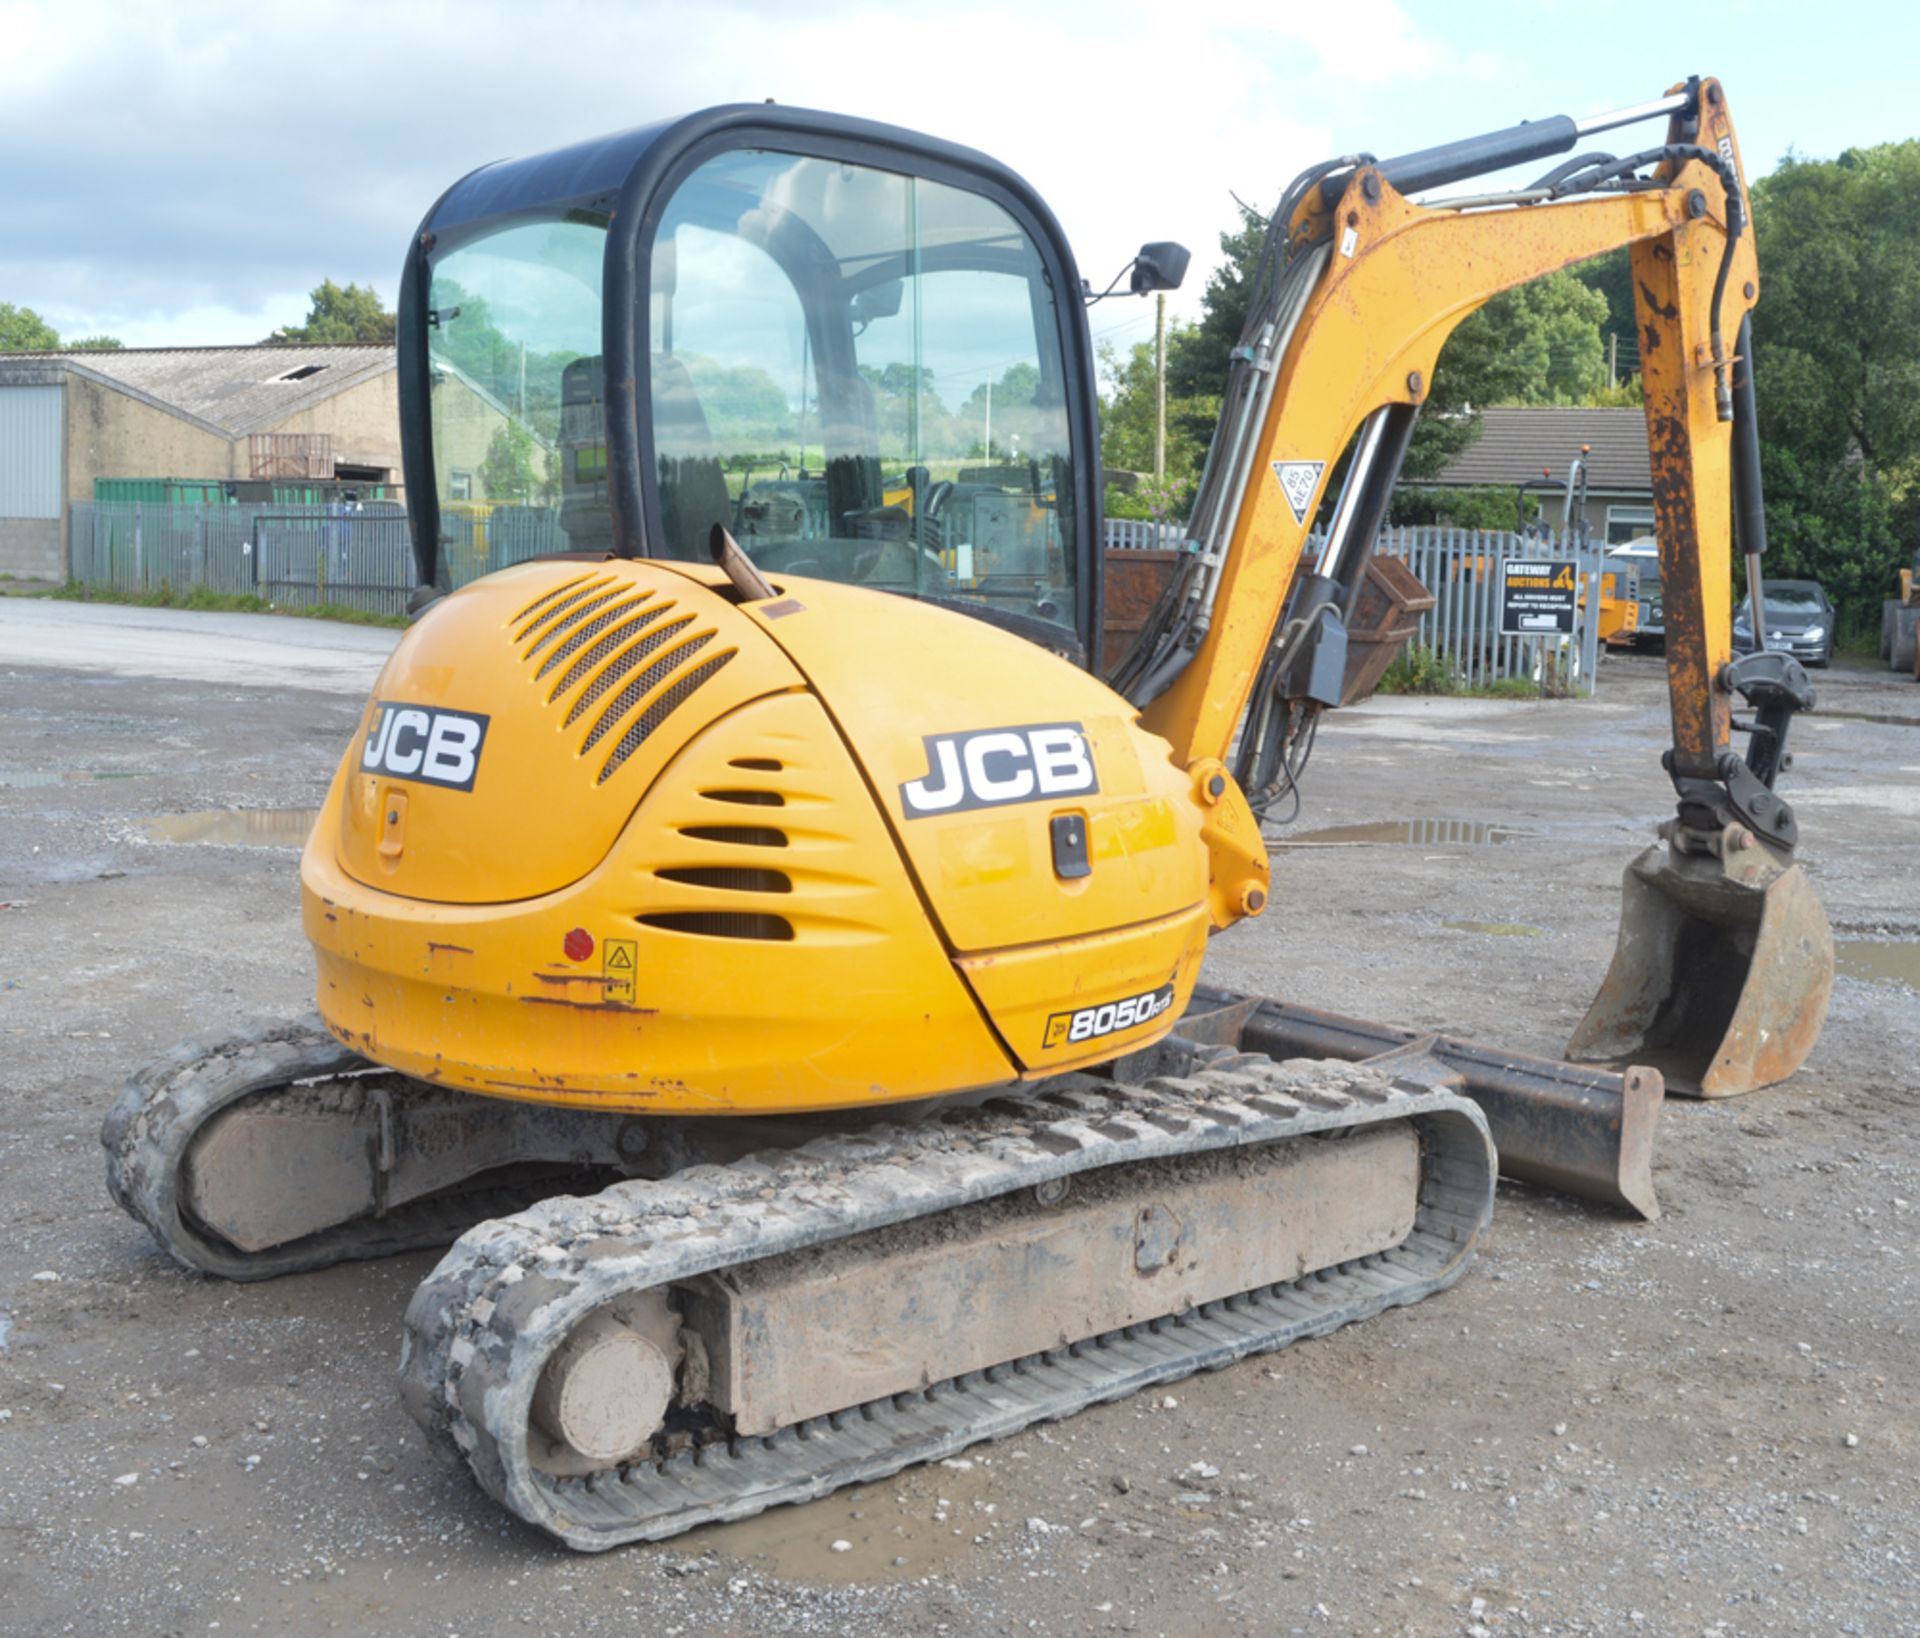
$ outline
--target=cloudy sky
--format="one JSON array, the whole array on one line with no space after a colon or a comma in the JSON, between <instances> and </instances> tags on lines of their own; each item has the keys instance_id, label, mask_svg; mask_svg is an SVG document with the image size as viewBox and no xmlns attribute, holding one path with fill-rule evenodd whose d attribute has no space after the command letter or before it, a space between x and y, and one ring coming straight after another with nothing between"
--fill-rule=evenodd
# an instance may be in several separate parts
<instances>
[{"instance_id":1,"label":"cloudy sky","mask_svg":"<svg viewBox=\"0 0 1920 1638\"><path fill-rule=\"evenodd\" d=\"M1059 0L926 6L771 0L490 0L215 4L177 0L141 7L84 0L0 0L0 299L35 308L66 337L107 331L136 346L246 342L304 316L307 292L324 277L373 284L390 304L405 241L433 198L474 165L718 103L769 98L899 123L988 150L1025 174L1056 207L1087 276L1102 286L1143 239L1178 238L1197 253L1179 308L1191 313L1236 195L1265 205L1302 166L1338 151L1394 153L1528 118L1642 102L1691 71L1726 81L1750 175L1764 173L1790 151L1810 156L1920 134L1910 83L1920 27L1910 6L1729 0L1707 7L1559 0L1343 0L1313 7L1290 0ZM1116 301L1094 310L1096 332L1123 346L1150 333L1148 303Z\"/></svg>"}]
</instances>

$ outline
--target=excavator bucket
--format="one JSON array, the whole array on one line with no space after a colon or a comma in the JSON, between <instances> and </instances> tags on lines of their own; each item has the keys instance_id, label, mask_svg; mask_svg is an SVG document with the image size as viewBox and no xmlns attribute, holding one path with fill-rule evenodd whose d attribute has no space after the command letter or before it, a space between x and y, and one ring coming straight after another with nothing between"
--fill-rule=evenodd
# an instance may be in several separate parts
<instances>
[{"instance_id":1,"label":"excavator bucket","mask_svg":"<svg viewBox=\"0 0 1920 1638\"><path fill-rule=\"evenodd\" d=\"M1576 1060L1644 1063L1661 1069L1670 1092L1705 1098L1733 1096L1782 1080L1800 1067L1818 1037L1832 988L1835 952L1825 911L1802 868L1737 823L1708 838L1699 851L1680 851L1679 840L1689 834L1671 826L1667 848L1655 843L1631 863L1624 874L1622 916L1616 952L1600 991L1568 1044L1568 1056Z\"/></svg>"}]
</instances>

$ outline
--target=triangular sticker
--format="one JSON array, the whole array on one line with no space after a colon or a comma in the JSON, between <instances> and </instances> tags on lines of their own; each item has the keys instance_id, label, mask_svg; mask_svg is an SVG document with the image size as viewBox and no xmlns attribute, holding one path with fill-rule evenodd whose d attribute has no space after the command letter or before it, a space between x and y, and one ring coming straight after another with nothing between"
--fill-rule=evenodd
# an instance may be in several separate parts
<instances>
[{"instance_id":1,"label":"triangular sticker","mask_svg":"<svg viewBox=\"0 0 1920 1638\"><path fill-rule=\"evenodd\" d=\"M1321 461L1272 462L1272 468L1297 523L1304 525L1325 464Z\"/></svg>"}]
</instances>

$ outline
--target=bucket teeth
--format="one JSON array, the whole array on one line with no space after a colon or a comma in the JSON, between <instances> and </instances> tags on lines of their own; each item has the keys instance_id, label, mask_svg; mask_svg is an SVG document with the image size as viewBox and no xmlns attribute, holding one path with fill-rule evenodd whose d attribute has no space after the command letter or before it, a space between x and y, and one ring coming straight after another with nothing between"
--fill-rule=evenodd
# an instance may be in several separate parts
<instances>
[{"instance_id":1,"label":"bucket teeth","mask_svg":"<svg viewBox=\"0 0 1920 1638\"><path fill-rule=\"evenodd\" d=\"M1568 1044L1567 1057L1583 1061L1633 1061L1659 1068L1671 1093L1707 1098L1736 1095L1783 1080L1800 1067L1818 1040L1835 973L1833 943L1824 909L1802 867L1737 824L1703 838L1671 828L1669 845L1650 847L1626 868L1618 945L1600 991Z\"/></svg>"}]
</instances>

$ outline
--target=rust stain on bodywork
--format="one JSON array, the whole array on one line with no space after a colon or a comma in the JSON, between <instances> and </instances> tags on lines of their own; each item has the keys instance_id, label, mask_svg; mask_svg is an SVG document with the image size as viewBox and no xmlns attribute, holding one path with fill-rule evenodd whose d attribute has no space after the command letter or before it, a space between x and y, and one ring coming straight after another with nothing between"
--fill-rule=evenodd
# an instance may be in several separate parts
<instances>
[{"instance_id":1,"label":"rust stain on bodywork","mask_svg":"<svg viewBox=\"0 0 1920 1638\"><path fill-rule=\"evenodd\" d=\"M1691 434L1684 416L1648 414L1653 499L1659 524L1662 580L1676 775L1715 778L1718 749L1727 742L1727 697L1716 688L1709 664L1709 644L1702 577L1702 554L1692 475Z\"/></svg>"},{"instance_id":2,"label":"rust stain on bodywork","mask_svg":"<svg viewBox=\"0 0 1920 1638\"><path fill-rule=\"evenodd\" d=\"M604 999L596 1001L575 1000L564 996L540 996L530 995L519 998L525 1004L565 1007L573 1010L630 1014L637 1016L652 1017L657 1015L657 1009L637 1007L628 1003Z\"/></svg>"}]
</instances>

